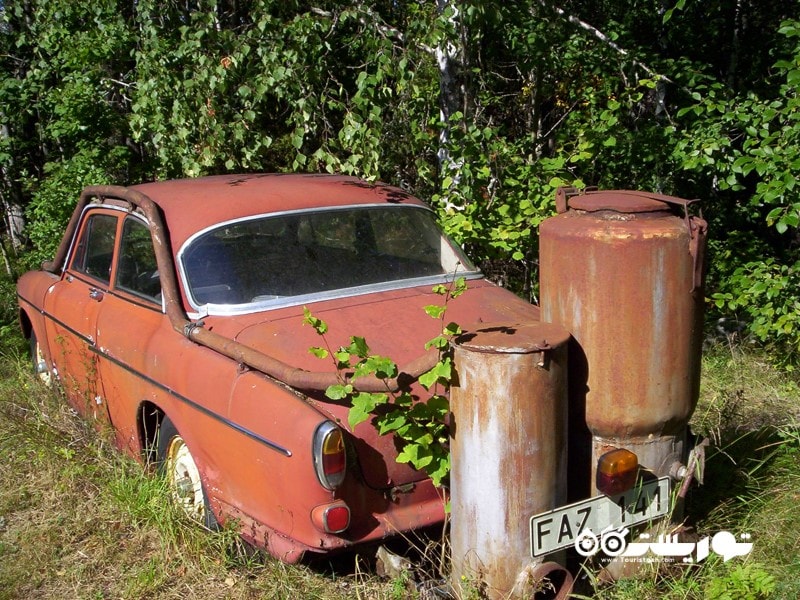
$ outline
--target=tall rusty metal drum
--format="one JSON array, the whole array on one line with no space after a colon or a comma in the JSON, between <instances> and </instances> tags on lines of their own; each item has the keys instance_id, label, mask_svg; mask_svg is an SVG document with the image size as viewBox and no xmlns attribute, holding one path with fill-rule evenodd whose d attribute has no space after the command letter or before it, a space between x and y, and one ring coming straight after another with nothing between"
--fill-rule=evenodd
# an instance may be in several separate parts
<instances>
[{"instance_id":1,"label":"tall rusty metal drum","mask_svg":"<svg viewBox=\"0 0 800 600\"><path fill-rule=\"evenodd\" d=\"M703 259L707 228L704 220L688 215L688 201L660 195L626 191L600 191L579 193L561 189L557 196L558 215L545 220L540 227L540 295L543 320L562 325L574 338L570 351L570 498L595 493L594 481L597 458L611 447L628 449L637 454L640 464L663 477L685 460L687 424L698 398L702 331L703 297ZM585 432L583 448L580 443L582 428Z\"/></svg>"}]
</instances>

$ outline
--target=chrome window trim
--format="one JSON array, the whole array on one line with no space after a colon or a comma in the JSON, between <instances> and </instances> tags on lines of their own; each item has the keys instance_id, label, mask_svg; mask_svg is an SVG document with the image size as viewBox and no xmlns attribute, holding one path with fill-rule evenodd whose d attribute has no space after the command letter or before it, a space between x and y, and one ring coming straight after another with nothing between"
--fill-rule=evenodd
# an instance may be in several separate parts
<instances>
[{"instance_id":1,"label":"chrome window trim","mask_svg":"<svg viewBox=\"0 0 800 600\"><path fill-rule=\"evenodd\" d=\"M270 310L345 298L355 297L369 294L427 286L431 287L438 284L447 284L451 282L457 277L464 277L469 280L482 279L484 275L478 271L460 271L454 274L406 279L383 283L352 287L311 294L284 297L271 300L233 305L225 305L209 303L194 307L194 311L188 315L193 319L198 319L208 316L226 316L245 315Z\"/></svg>"},{"instance_id":2,"label":"chrome window trim","mask_svg":"<svg viewBox=\"0 0 800 600\"><path fill-rule=\"evenodd\" d=\"M119 291L132 296L146 303L161 307L164 313L164 299L163 288L157 297L152 297L119 284L119 268L117 268L116 276L111 289L116 292ZM124 211L126 214L119 225L120 231L120 235L118 245L118 252L115 256L115 261L118 265L121 259L121 253L125 228L129 219L141 223L145 228L150 236L151 245L153 245L153 256L156 257L155 252L155 248L152 242L152 230L146 218L142 215L134 212Z\"/></svg>"},{"instance_id":3,"label":"chrome window trim","mask_svg":"<svg viewBox=\"0 0 800 600\"><path fill-rule=\"evenodd\" d=\"M124 215L121 220L122 225L124 225L124 221L129 217L137 219L143 223L151 233L152 240L152 231L150 223L144 215L134 209L127 208L118 204L109 204L102 202L94 202L90 201L81 211L81 215L72 237L64 263L61 267L61 274L66 273L72 261L76 243L86 217L86 213L91 210L102 209L119 212ZM162 294L161 302L152 302L153 305L160 307L161 314L166 314L166 301ZM108 287L109 292L118 289L115 282L109 282ZM116 261L118 257L115 255L114 260ZM130 294L130 291L122 290Z\"/></svg>"},{"instance_id":4,"label":"chrome window trim","mask_svg":"<svg viewBox=\"0 0 800 600\"><path fill-rule=\"evenodd\" d=\"M82 209L81 214L72 236L68 250L65 257L64 264L60 266L62 274L67 271L74 257L75 246L77 242L78 236L83 227L87 211L98 209L104 209L118 211L124 213L131 213L117 205L110 205L102 203L94 203L90 202Z\"/></svg>"}]
</instances>

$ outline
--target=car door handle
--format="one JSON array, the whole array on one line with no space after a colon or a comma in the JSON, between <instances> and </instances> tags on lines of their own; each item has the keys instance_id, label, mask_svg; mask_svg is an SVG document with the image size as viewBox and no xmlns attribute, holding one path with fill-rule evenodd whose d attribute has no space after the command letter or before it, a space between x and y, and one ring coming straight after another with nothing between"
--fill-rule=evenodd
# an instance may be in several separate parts
<instances>
[{"instance_id":1,"label":"car door handle","mask_svg":"<svg viewBox=\"0 0 800 600\"><path fill-rule=\"evenodd\" d=\"M99 302L100 300L101 302L104 297L104 292L96 288L90 288L89 292L89 296L91 299Z\"/></svg>"}]
</instances>

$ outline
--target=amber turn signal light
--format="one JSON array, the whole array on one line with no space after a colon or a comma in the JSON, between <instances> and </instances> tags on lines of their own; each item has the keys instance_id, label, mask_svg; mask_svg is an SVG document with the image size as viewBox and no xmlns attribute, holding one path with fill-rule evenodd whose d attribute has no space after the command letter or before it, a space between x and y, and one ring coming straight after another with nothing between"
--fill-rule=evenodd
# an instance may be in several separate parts
<instances>
[{"instance_id":1,"label":"amber turn signal light","mask_svg":"<svg viewBox=\"0 0 800 600\"><path fill-rule=\"evenodd\" d=\"M315 470L320 483L328 490L334 490L343 482L346 472L346 453L342 431L331 421L324 421L317 428L314 434L312 452Z\"/></svg>"},{"instance_id":2,"label":"amber turn signal light","mask_svg":"<svg viewBox=\"0 0 800 600\"><path fill-rule=\"evenodd\" d=\"M596 475L596 487L598 491L608 496L620 494L634 487L636 483L638 471L638 458L634 453L626 449L614 449L602 455L598 460Z\"/></svg>"}]
</instances>

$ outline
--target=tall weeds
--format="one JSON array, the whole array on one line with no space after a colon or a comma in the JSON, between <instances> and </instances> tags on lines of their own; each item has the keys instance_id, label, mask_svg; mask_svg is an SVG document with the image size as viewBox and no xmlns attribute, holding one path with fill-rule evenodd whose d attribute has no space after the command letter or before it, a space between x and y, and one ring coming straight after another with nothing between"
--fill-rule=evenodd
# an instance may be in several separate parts
<instances>
[{"instance_id":1,"label":"tall weeds","mask_svg":"<svg viewBox=\"0 0 800 600\"><path fill-rule=\"evenodd\" d=\"M328 563L286 566L245 546L234 530L208 532L188 522L172 508L163 481L152 475L147 467L117 452L106 432L94 429L70 410L58 393L45 388L29 373L28 358L9 350L0 359L0 600L23 598L355 598L367 600L415 598L421 593L409 576L443 582L447 575L446 545L398 540L393 549L413 546L409 571L382 581L374 572L374 548L362 549L362 556L346 555ZM680 565L649 572L638 579L597 587L590 596L606 599L800 598L800 510L800 408L797 377L774 369L757 354L727 347L710 350L704 360L702 394L692 427L714 443L707 457L705 486L693 488L686 504L687 524L700 536L723 530L752 534L752 553L726 561L712 556L698 565Z\"/></svg>"}]
</instances>

